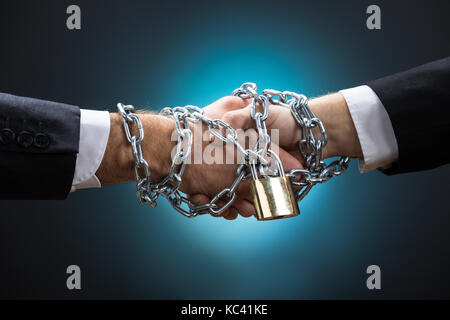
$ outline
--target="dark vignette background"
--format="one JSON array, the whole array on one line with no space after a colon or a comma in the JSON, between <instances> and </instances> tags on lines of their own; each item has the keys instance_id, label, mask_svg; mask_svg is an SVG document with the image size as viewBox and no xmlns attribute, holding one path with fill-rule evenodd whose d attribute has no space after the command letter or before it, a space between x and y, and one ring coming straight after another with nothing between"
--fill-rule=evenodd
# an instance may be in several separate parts
<instances>
[{"instance_id":1,"label":"dark vignette background","mask_svg":"<svg viewBox=\"0 0 450 320\"><path fill-rule=\"evenodd\" d=\"M449 166L430 171L389 177L377 172L360 175L355 161L345 175L315 189L301 204L302 215L296 218L265 223L241 218L232 222L206 217L189 220L172 211L164 201L155 210L139 205L135 198L133 183L94 190L82 190L70 195L66 201L0 201L0 298L163 298L200 299L403 298L450 298L450 219L448 205ZM164 106L192 104L203 106L230 92L244 81L255 81L262 88L293 90L313 96L357 85L373 79L449 55L449 1L187 1L183 3L168 0L160 3L147 1L5 1L0 3L0 91L74 104L86 108L114 110L118 101L159 109ZM82 268L82 291L68 291L65 286L65 268L75 263ZM382 11L382 31L368 31L365 25L365 10L369 4L378 4ZM82 9L82 31L70 31L65 28L66 7L77 3ZM367 291L365 268L372 264L380 265L382 272L382 291ZM422 154L418 145L417 157L432 156Z\"/></svg>"}]
</instances>

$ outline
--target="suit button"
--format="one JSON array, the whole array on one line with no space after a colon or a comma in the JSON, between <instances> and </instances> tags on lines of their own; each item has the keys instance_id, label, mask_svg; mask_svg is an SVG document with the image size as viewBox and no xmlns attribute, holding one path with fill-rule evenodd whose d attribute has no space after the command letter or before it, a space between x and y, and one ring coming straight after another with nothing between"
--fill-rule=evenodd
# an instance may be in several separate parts
<instances>
[{"instance_id":1,"label":"suit button","mask_svg":"<svg viewBox=\"0 0 450 320\"><path fill-rule=\"evenodd\" d=\"M3 128L5 129L0 130L0 144L6 145L11 143L15 138L15 132L8 128Z\"/></svg>"},{"instance_id":2,"label":"suit button","mask_svg":"<svg viewBox=\"0 0 450 320\"><path fill-rule=\"evenodd\" d=\"M22 147L27 148L33 144L33 134L27 131L23 131L21 132L20 132L17 138L17 144Z\"/></svg>"},{"instance_id":3,"label":"suit button","mask_svg":"<svg viewBox=\"0 0 450 320\"><path fill-rule=\"evenodd\" d=\"M34 138L34 146L38 148L45 148L50 144L50 140L48 136L45 134L41 133L37 133Z\"/></svg>"}]
</instances>

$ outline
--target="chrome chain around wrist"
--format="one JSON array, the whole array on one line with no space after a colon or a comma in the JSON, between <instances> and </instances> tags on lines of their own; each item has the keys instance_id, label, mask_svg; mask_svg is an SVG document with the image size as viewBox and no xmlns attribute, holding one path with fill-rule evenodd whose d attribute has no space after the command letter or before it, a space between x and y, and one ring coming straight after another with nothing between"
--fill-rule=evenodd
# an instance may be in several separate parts
<instances>
[{"instance_id":1,"label":"chrome chain around wrist","mask_svg":"<svg viewBox=\"0 0 450 320\"><path fill-rule=\"evenodd\" d=\"M123 118L124 128L127 139L131 144L134 161L134 168L137 185L137 196L140 203L146 203L154 207L160 194L169 201L173 208L185 216L190 217L209 213L218 217L233 204L236 198L236 191L241 182L251 177L250 166L258 166L261 174L267 175L268 159L273 152L270 148L270 141L265 122L269 114L270 104L275 104L290 108L293 116L302 129L302 138L299 142L299 149L306 162L306 168L293 169L285 175L292 179L292 185L298 190L296 196L297 201L302 200L315 184L324 182L335 176L342 174L347 168L350 161L350 157L342 157L327 165L322 159L322 151L327 143L327 136L321 121L314 114L308 106L308 101L305 96L292 92L267 89L258 94L256 83L245 83L239 88L234 90L232 94L243 99L252 99L251 106L251 117L255 121L258 137L255 145L251 148L246 148L239 143L236 130L222 120L217 119L213 120L206 117L202 109L194 106L167 108L162 109L160 114L172 118L174 122L178 137L176 151L168 175L160 182L152 182L148 162L143 158L141 145L144 138L143 127L138 115L134 114L134 106L118 103L118 109ZM193 142L193 135L189 125L199 122L206 124L210 133L223 142L233 144L246 161L237 167L236 177L231 186L223 189L207 204L197 205L193 203L179 191L186 165L186 160L191 154ZM136 123L139 135L135 136L131 135L129 124ZM320 132L320 139L314 139L313 128L318 128ZM217 204L220 199L225 203L221 207ZM257 111L258 105L262 106L262 112ZM186 151L182 146L187 141ZM279 173L275 170L274 175Z\"/></svg>"},{"instance_id":2,"label":"chrome chain around wrist","mask_svg":"<svg viewBox=\"0 0 450 320\"><path fill-rule=\"evenodd\" d=\"M298 201L302 200L315 184L326 182L335 176L341 175L348 167L352 158L345 156L326 164L322 159L323 151L327 144L327 137L326 132L321 120L315 116L309 106L307 97L303 95L288 91L283 92L271 89L267 89L262 91L268 98L271 104L278 105L289 108L294 118L302 130L302 137L298 144L299 149L306 163L306 168L302 169L294 169L285 175L292 178L293 185L300 189L296 196ZM313 131L316 127L320 137L316 139ZM294 181L299 175L302 177L299 181Z\"/></svg>"}]
</instances>

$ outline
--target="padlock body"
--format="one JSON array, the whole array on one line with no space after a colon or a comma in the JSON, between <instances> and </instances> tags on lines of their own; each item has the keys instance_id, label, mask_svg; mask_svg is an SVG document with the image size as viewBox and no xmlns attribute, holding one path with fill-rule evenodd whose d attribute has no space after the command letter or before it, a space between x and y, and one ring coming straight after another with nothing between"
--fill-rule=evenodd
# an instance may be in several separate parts
<instances>
[{"instance_id":1,"label":"padlock body","mask_svg":"<svg viewBox=\"0 0 450 320\"><path fill-rule=\"evenodd\" d=\"M260 179L250 181L250 189L253 199L254 206L256 211L256 218L259 220L269 220L292 217L299 215L299 208L293 192L291 183L289 177L261 177Z\"/></svg>"}]
</instances>

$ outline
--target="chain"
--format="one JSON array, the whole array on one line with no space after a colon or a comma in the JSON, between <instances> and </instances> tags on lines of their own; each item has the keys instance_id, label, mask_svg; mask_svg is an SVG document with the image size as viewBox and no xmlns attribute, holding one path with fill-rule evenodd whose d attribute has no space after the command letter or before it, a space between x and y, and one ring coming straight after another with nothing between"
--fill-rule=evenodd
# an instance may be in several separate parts
<instances>
[{"instance_id":1,"label":"chain","mask_svg":"<svg viewBox=\"0 0 450 320\"><path fill-rule=\"evenodd\" d=\"M220 191L209 203L201 205L195 205L179 191L186 164L186 159L190 156L192 148L192 132L188 123L202 122L206 124L211 134L225 142L234 144L244 154L244 158L248 159L253 155L263 158L252 150L247 150L238 143L236 130L221 120L212 120L207 118L202 109L194 106L163 108L159 114L173 118L178 136L177 146L168 175L162 181L152 184L148 163L143 159L141 146L144 136L141 122L138 116L132 113L135 109L131 106L120 103L116 106L123 118L125 134L131 144L135 165L135 176L137 183L137 196L140 203L146 203L153 207L156 206L156 200L160 195L167 199L174 209L187 217L194 217L198 215L209 213L213 215L219 216L232 205L236 198L236 189L243 180L248 179L250 175L245 170L245 164L240 164L237 169L235 179L230 186ZM135 122L139 132L139 136L132 136L129 124ZM225 129L226 135L221 134L220 128ZM223 206L218 205L219 200L224 200ZM182 147L186 140L187 144L186 151ZM146 175L140 174L141 169Z\"/></svg>"},{"instance_id":2,"label":"chain","mask_svg":"<svg viewBox=\"0 0 450 320\"><path fill-rule=\"evenodd\" d=\"M127 140L131 143L131 147L134 160L134 173L137 184L137 197L140 203L148 203L151 207L156 207L156 197L148 193L147 190L150 190L151 178L148 162L143 158L141 146L144 138L144 132L141 120L140 120L139 116L134 113L135 109L132 105L125 105L118 102L117 107L119 112L123 118L124 129ZM131 135L131 132L129 124L136 123L138 131L138 136Z\"/></svg>"},{"instance_id":3,"label":"chain","mask_svg":"<svg viewBox=\"0 0 450 320\"><path fill-rule=\"evenodd\" d=\"M285 175L291 177L293 185L300 189L296 195L297 201L301 201L307 194L315 184L326 182L335 176L341 175L348 167L351 160L350 157L342 157L327 164L322 159L322 152L327 144L327 136L321 120L317 118L308 105L308 99L303 95L288 91L283 92L271 89L267 89L262 92L268 99L271 104L278 105L290 108L292 114L302 130L302 137L298 145L301 153L306 162L306 169L294 169ZM313 131L316 127L319 131L320 137L316 140ZM295 181L297 180L300 175L300 181Z\"/></svg>"},{"instance_id":4,"label":"chain","mask_svg":"<svg viewBox=\"0 0 450 320\"><path fill-rule=\"evenodd\" d=\"M252 148L246 148L239 143L236 131L230 125L219 119L212 120L206 117L202 109L194 106L179 107L162 109L160 114L172 118L175 124L177 135L177 146L168 175L159 182L152 182L148 162L143 158L141 145L144 138L144 131L139 117L134 112L134 106L118 103L117 107L123 119L125 134L131 145L134 163L137 197L140 203L146 203L155 208L156 201L160 195L167 199L174 209L189 218L208 213L219 217L236 200L236 191L241 182L252 177L258 177L255 168L259 166L259 173L264 176L269 175L267 171L270 167L269 159L275 157L280 162L277 155L269 148L270 141L265 122L269 114L270 104L276 104L290 108L294 117L302 129L302 138L299 143L300 152L305 159L307 165L305 169L294 169L285 175L292 178L292 184L299 189L296 195L297 201L301 201L315 184L324 182L335 176L342 174L347 168L350 161L349 157L343 157L327 165L322 159L322 149L326 146L327 140L326 133L321 121L315 116L308 106L306 97L292 92L267 89L258 95L256 83L245 83L239 88L234 90L232 94L243 99L252 98L251 111L251 116L255 123L258 134L258 139ZM189 125L200 122L204 123L212 135L225 143L233 144L243 157L244 163L240 164L236 171L236 178L230 186L223 189L213 197L209 204L195 205L179 191L186 166L186 162L192 151L193 135ZM139 136L132 136L130 126L135 122L137 127ZM284 175L283 169L280 165L276 170L272 170L272 175ZM320 132L320 139L315 139L312 130L317 127ZM219 200L223 200L223 205L218 205ZM262 112L258 111L258 107L262 107Z\"/></svg>"}]
</instances>

